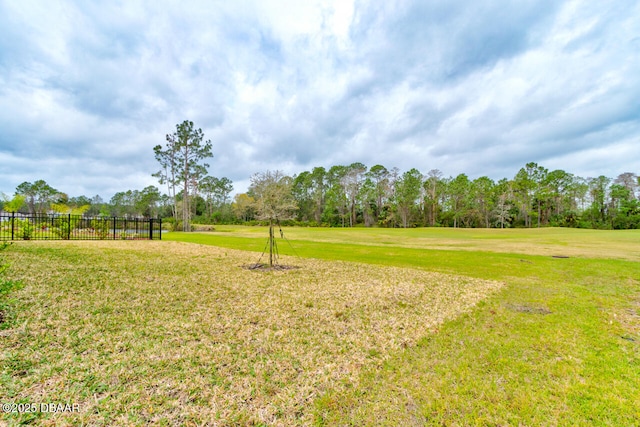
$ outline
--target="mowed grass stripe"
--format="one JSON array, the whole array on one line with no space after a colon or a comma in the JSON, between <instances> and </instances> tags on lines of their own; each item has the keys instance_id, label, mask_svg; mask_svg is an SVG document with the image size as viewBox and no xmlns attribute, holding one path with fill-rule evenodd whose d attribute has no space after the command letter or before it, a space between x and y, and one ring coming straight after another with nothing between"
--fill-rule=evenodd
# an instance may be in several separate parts
<instances>
[{"instance_id":1,"label":"mowed grass stripe","mask_svg":"<svg viewBox=\"0 0 640 427\"><path fill-rule=\"evenodd\" d=\"M378 264L411 267L505 281L508 287L469 314L448 323L414 347L398 353L381 368L376 367L364 373L360 387L343 391L330 391L316 401L316 424L321 425L600 425L605 426L640 425L640 307L640 268L637 262L615 259L595 259L603 233L583 233L579 230L560 230L561 243L571 242L572 233L576 234L588 257L557 259L545 256L491 252L488 246L485 251L433 250L363 244L337 244L300 240L291 241L300 256L330 259L343 259ZM264 239L211 234L189 234L193 242L262 251ZM631 253L632 260L640 247L636 231L605 234L608 244L618 254ZM526 252L527 233L519 233L519 252ZM530 253L540 252L539 243L532 241ZM280 253L289 253L291 249L281 241ZM491 244L490 234L483 230L478 233ZM183 239L188 236L173 234L169 238ZM531 230L531 237L539 236L536 230Z\"/></svg>"},{"instance_id":2,"label":"mowed grass stripe","mask_svg":"<svg viewBox=\"0 0 640 427\"><path fill-rule=\"evenodd\" d=\"M382 265L425 269L433 271L497 280L513 277L529 277L538 270L547 271L558 266L562 269L589 268L593 260L580 258L558 259L547 256L505 253L486 251L448 250L437 250L425 248L412 248L393 246L377 246L370 244L327 243L308 240L286 240L278 239L278 253L285 255L330 260L338 260L368 263ZM262 253L266 246L266 237L238 237L213 233L169 233L163 239L168 240L203 244ZM255 262L261 255L256 254ZM268 258L268 254L261 259Z\"/></svg>"},{"instance_id":3,"label":"mowed grass stripe","mask_svg":"<svg viewBox=\"0 0 640 427\"><path fill-rule=\"evenodd\" d=\"M640 230L593 230L550 228L530 229L472 229L430 228L401 229L359 228L319 228L283 227L284 233L289 240L311 241L321 243L401 247L423 249L446 250L484 251L504 253L517 253L534 255L562 255L595 258L620 259L640 261ZM211 235L217 236L263 238L268 235L266 227L250 227L221 225ZM167 238L172 238L170 233Z\"/></svg>"}]
</instances>

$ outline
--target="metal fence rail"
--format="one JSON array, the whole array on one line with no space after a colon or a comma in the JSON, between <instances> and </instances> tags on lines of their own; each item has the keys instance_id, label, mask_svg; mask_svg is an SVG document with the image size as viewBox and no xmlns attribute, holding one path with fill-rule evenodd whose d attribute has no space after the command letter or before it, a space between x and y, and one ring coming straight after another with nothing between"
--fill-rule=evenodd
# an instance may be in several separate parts
<instances>
[{"instance_id":1,"label":"metal fence rail","mask_svg":"<svg viewBox=\"0 0 640 427\"><path fill-rule=\"evenodd\" d=\"M146 240L161 239L162 225L161 219L145 218L98 217L87 217L80 215L60 214L38 214L32 215L26 214L0 212L0 241L5 240Z\"/></svg>"}]
</instances>

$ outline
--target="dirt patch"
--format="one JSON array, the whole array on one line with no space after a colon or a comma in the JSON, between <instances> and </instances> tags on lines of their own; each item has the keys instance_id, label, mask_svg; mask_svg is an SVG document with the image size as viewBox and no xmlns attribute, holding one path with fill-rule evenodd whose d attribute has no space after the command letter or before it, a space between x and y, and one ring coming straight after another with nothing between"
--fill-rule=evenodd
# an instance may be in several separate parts
<instances>
[{"instance_id":1,"label":"dirt patch","mask_svg":"<svg viewBox=\"0 0 640 427\"><path fill-rule=\"evenodd\" d=\"M535 314L547 315L552 313L552 311L545 307L537 307L526 305L512 304L508 304L507 308L513 311L522 313Z\"/></svg>"},{"instance_id":2,"label":"dirt patch","mask_svg":"<svg viewBox=\"0 0 640 427\"><path fill-rule=\"evenodd\" d=\"M253 264L243 265L242 268L250 270L267 271L277 271L288 270L299 269L299 266L289 265L285 265L275 264L271 266L267 264L259 263Z\"/></svg>"}]
</instances>

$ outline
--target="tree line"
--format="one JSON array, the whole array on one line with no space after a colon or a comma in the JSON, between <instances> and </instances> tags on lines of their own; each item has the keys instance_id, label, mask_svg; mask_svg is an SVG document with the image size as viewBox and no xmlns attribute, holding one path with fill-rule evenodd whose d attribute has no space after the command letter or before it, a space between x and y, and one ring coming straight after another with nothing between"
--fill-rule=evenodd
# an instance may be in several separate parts
<instances>
[{"instance_id":1,"label":"tree line","mask_svg":"<svg viewBox=\"0 0 640 427\"><path fill-rule=\"evenodd\" d=\"M52 187L43 180L32 182L24 182L17 187L12 198L4 193L0 199L0 211L30 214L63 213L80 214L88 216L100 216L137 218L163 218L172 224L175 210L174 199L163 193L155 186L148 186L140 190L128 190L115 193L111 199L105 200L99 195L89 197L84 195L71 197L67 194ZM203 185L201 192L192 196L191 209L196 222L205 223L230 223L237 222L231 208L230 193L232 186L230 179L210 177ZM177 210L181 215L182 203L182 192L176 194Z\"/></svg>"},{"instance_id":2,"label":"tree line","mask_svg":"<svg viewBox=\"0 0 640 427\"><path fill-rule=\"evenodd\" d=\"M622 173L614 179L603 176L595 178L582 178L562 170L550 170L533 162L522 167L512 179L493 180L486 175L472 180L465 173L446 178L440 170L432 169L425 176L415 168L402 173L396 168L389 169L379 164L369 168L361 163L333 166L328 169L318 167L287 178L291 194L296 202L296 221L302 224L347 227L359 226L398 227L418 227L427 226L496 228L553 226L619 229L640 228L640 180L634 172ZM248 193L236 195L233 207L237 217L246 221L255 218L255 194L250 186Z\"/></svg>"},{"instance_id":3,"label":"tree line","mask_svg":"<svg viewBox=\"0 0 640 427\"><path fill-rule=\"evenodd\" d=\"M626 172L614 177L583 178L561 170L549 170L535 163L528 163L511 179L505 178L495 181L485 176L471 180L465 173L446 178L437 168L423 175L416 168L402 173L397 169L376 165L369 168L359 162L347 166L317 167L290 177L278 172L278 196L292 214L279 218L286 223L313 226L352 227L421 227L426 226L495 228L555 226L589 228L626 229L640 228L640 183L635 173ZM0 210L28 213L81 213L94 216L163 217L177 229L185 230L182 218L189 217L189 223L232 224L256 223L264 219L260 214L265 191L257 173L247 192L238 194L232 199L233 184L230 179L205 176L191 183L188 205L182 189L174 194L163 194L156 186L118 192L107 202L98 195L70 197L41 180L23 183L16 187L14 198L6 196L0 202Z\"/></svg>"},{"instance_id":4,"label":"tree line","mask_svg":"<svg viewBox=\"0 0 640 427\"><path fill-rule=\"evenodd\" d=\"M194 128L193 122L186 120L176 126L175 132L166 135L166 146L156 145L153 150L161 169L152 175L168 190L165 194L153 185L140 190L129 190L117 193L107 203L98 196L69 197L41 180L21 183L17 188L13 200L5 196L0 203L1 209L35 213L53 210L62 213L85 213L90 215L162 217L177 230L192 230L192 223L256 223L265 219L265 205L288 213L276 219L299 225L343 227L420 227L425 226L498 228L555 226L589 228L626 229L640 228L640 178L633 172L622 173L615 178L605 177L583 178L562 170L550 170L533 162L527 163L511 179L505 178L496 181L486 176L472 179L465 174L447 177L437 168L424 174L414 168L404 172L378 164L369 168L361 163L320 167L291 176L284 175L279 171L253 174L248 192L236 194L232 201L233 182L229 179L209 176L206 160L212 157L212 141L204 141L203 130ZM265 194L279 198L281 207L273 200L265 201Z\"/></svg>"},{"instance_id":5,"label":"tree line","mask_svg":"<svg viewBox=\"0 0 640 427\"><path fill-rule=\"evenodd\" d=\"M157 187L149 186L141 190L129 190L116 193L109 201L105 201L98 195L90 197L84 195L71 197L67 194L51 186L45 180L37 180L33 182L24 182L17 186L13 197L4 194L0 203L0 210L8 212L17 212L27 214L67 213L82 214L89 216L157 217L162 215L168 208L168 201L166 195L162 195Z\"/></svg>"}]
</instances>

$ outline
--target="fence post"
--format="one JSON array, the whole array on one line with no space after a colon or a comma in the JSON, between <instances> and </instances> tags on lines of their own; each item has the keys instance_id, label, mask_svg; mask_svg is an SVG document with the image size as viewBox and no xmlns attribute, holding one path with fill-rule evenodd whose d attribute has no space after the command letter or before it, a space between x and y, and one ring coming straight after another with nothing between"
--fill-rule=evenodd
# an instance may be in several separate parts
<instances>
[{"instance_id":1,"label":"fence post","mask_svg":"<svg viewBox=\"0 0 640 427\"><path fill-rule=\"evenodd\" d=\"M68 233L67 240L70 240L71 230L71 214L68 214Z\"/></svg>"},{"instance_id":2,"label":"fence post","mask_svg":"<svg viewBox=\"0 0 640 427\"><path fill-rule=\"evenodd\" d=\"M159 218L159 240L162 240L162 218Z\"/></svg>"},{"instance_id":3,"label":"fence post","mask_svg":"<svg viewBox=\"0 0 640 427\"><path fill-rule=\"evenodd\" d=\"M153 218L150 217L149 220L149 240L153 240Z\"/></svg>"},{"instance_id":4,"label":"fence post","mask_svg":"<svg viewBox=\"0 0 640 427\"><path fill-rule=\"evenodd\" d=\"M11 239L13 242L14 238L14 224L15 216L15 212L16 211L12 212L11 223Z\"/></svg>"},{"instance_id":5,"label":"fence post","mask_svg":"<svg viewBox=\"0 0 640 427\"><path fill-rule=\"evenodd\" d=\"M114 215L113 220L113 240L116 240L116 218Z\"/></svg>"}]
</instances>

